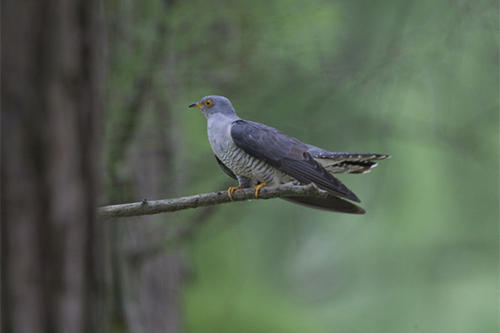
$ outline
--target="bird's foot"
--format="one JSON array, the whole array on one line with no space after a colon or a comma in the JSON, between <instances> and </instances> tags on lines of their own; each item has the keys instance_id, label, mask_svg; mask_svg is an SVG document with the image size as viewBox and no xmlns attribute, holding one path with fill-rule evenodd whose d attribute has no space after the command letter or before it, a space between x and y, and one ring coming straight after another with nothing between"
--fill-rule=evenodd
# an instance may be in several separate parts
<instances>
[{"instance_id":1,"label":"bird's foot","mask_svg":"<svg viewBox=\"0 0 500 333\"><path fill-rule=\"evenodd\" d=\"M228 188L227 193L231 201L232 200L233 200L232 196L235 190L240 189L241 189L244 187L240 185L239 186L233 187L232 186Z\"/></svg>"},{"instance_id":2,"label":"bird's foot","mask_svg":"<svg viewBox=\"0 0 500 333\"><path fill-rule=\"evenodd\" d=\"M258 196L258 195L261 188L267 185L267 183L265 182L263 182L261 183L256 186L255 185L254 191L254 195L257 200Z\"/></svg>"}]
</instances>

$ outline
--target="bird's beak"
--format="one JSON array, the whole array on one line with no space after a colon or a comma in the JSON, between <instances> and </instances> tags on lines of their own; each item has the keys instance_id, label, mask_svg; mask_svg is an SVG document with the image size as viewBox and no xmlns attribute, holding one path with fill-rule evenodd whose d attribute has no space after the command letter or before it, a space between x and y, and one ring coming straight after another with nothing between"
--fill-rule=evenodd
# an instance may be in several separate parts
<instances>
[{"instance_id":1,"label":"bird's beak","mask_svg":"<svg viewBox=\"0 0 500 333\"><path fill-rule=\"evenodd\" d=\"M193 103L189 105L189 108L196 107L200 108L201 110L202 106L199 102L197 103Z\"/></svg>"}]
</instances>

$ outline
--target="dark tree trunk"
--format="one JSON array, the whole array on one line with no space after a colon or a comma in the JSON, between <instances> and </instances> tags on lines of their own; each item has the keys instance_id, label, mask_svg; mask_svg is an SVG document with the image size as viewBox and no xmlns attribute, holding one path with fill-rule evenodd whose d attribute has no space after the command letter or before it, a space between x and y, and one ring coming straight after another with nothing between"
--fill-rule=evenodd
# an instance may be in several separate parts
<instances>
[{"instance_id":1,"label":"dark tree trunk","mask_svg":"<svg viewBox=\"0 0 500 333\"><path fill-rule=\"evenodd\" d=\"M99 253L103 242L101 228L95 217L96 175L96 163L98 159L98 118L100 111L99 85L102 75L99 39L102 34L99 16L99 0L42 1L38 0L4 0L2 4L2 135L1 192L2 244L2 332L97 332L105 330L105 317L102 277Z\"/></svg>"},{"instance_id":2,"label":"dark tree trunk","mask_svg":"<svg viewBox=\"0 0 500 333\"><path fill-rule=\"evenodd\" d=\"M133 221L123 221L121 225L121 240L122 260L121 264L122 290L125 303L127 325L131 333L148 332L160 332L177 333L182 331L182 319L180 311L181 304L180 291L186 266L179 250L172 250L168 252L164 250L150 252L151 245L165 244L165 240L172 230L166 220L172 218L165 216L148 216L141 217L142 223L138 224ZM152 197L169 197L175 195L177 191L173 162L176 158L178 153L170 135L174 122L170 114L170 110L167 104L154 106L153 121L147 126L147 130L139 131L137 140L142 147L157 147L148 149L133 150L129 157L134 181L136 185L137 197L143 198Z\"/></svg>"},{"instance_id":3,"label":"dark tree trunk","mask_svg":"<svg viewBox=\"0 0 500 333\"><path fill-rule=\"evenodd\" d=\"M155 5L160 14L151 18L155 20L152 33L156 34L151 45L145 48L150 50L144 57L136 60L144 63L144 69L138 72L131 93L124 98L118 94L110 95L110 105L122 105L113 116L120 121L110 122L107 159L109 203L118 203L139 198L154 198L175 196L182 180L175 169L182 141L177 132L179 127L167 97L171 91L165 80L165 73L174 71L168 62L173 57L167 46L168 26L165 18L174 1L168 0ZM173 248L165 252L166 239L177 230L172 227L176 216L157 216L141 217L139 223L133 219L109 222L111 240L110 244L113 287L113 320L115 327L127 329L129 333L144 332L182 332L181 299L180 292L186 264L180 249ZM136 44L135 36L131 32L130 25L140 20L133 4L124 14L123 5L107 3L109 12L110 53L117 52L113 59L128 58L132 55L123 55L121 50Z\"/></svg>"}]
</instances>

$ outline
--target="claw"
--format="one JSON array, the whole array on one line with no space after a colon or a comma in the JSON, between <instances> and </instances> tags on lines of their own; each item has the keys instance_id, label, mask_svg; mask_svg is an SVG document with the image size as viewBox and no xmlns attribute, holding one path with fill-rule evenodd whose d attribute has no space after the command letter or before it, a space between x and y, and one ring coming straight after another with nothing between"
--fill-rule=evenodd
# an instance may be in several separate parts
<instances>
[{"instance_id":1,"label":"claw","mask_svg":"<svg viewBox=\"0 0 500 333\"><path fill-rule=\"evenodd\" d=\"M232 186L228 188L227 193L231 201L232 199L233 201L232 196L234 191L238 189L242 189L244 187L240 185L239 186L233 187Z\"/></svg>"},{"instance_id":2,"label":"claw","mask_svg":"<svg viewBox=\"0 0 500 333\"><path fill-rule=\"evenodd\" d=\"M267 185L267 183L265 182L263 182L261 183L256 186L255 186L254 190L254 194L255 198L258 198L259 190L263 187Z\"/></svg>"}]
</instances>

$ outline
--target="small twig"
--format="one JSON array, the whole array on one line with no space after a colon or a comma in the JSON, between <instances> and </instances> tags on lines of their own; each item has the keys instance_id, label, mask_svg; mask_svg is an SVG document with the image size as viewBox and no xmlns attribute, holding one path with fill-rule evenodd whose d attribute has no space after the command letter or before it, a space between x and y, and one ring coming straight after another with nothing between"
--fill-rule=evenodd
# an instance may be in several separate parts
<instances>
[{"instance_id":1,"label":"small twig","mask_svg":"<svg viewBox=\"0 0 500 333\"><path fill-rule=\"evenodd\" d=\"M222 191L202 194L178 198L148 201L146 200L139 202L106 206L98 208L98 216L105 218L138 216L156 214L166 212L171 212L180 210L240 201L255 199L253 188L248 188L235 191L232 196L232 201L228 196L226 191ZM264 187L260 190L258 199L269 199L279 197L303 196L316 197L326 197L328 192L318 189L314 184L302 185L296 185L292 183L288 183L275 187Z\"/></svg>"}]
</instances>

